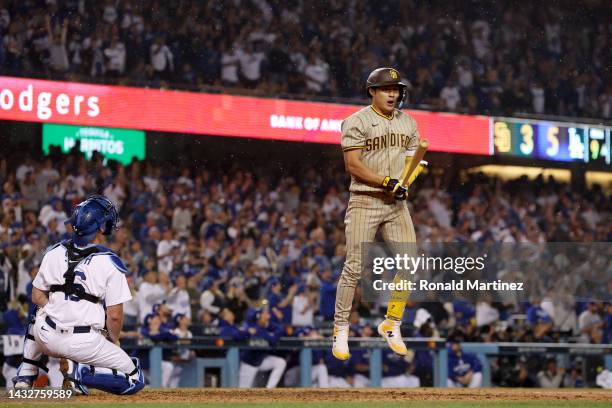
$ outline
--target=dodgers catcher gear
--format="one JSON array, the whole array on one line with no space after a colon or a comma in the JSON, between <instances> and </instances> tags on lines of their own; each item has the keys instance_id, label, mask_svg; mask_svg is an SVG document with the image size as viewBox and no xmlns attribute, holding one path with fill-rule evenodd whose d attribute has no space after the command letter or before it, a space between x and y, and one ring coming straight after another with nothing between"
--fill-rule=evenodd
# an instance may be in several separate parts
<instances>
[{"instance_id":1,"label":"dodgers catcher gear","mask_svg":"<svg viewBox=\"0 0 612 408\"><path fill-rule=\"evenodd\" d=\"M89 391L87 387L82 384L80 374L78 369L80 364L71 360L65 359L61 359L60 364L60 370L64 377L63 388L69 388L71 387L79 393L83 395L89 395Z\"/></svg>"},{"instance_id":2,"label":"dodgers catcher gear","mask_svg":"<svg viewBox=\"0 0 612 408\"><path fill-rule=\"evenodd\" d=\"M130 395L135 393L144 388L145 384L144 375L139 362L138 358L132 357L133 362L136 367L131 373L127 374L106 368L102 368L75 362L70 362L73 368L66 376L66 379L74 383L75 388L86 395L90 394L89 393L88 387L97 389L117 395Z\"/></svg>"},{"instance_id":3,"label":"dodgers catcher gear","mask_svg":"<svg viewBox=\"0 0 612 408\"><path fill-rule=\"evenodd\" d=\"M35 312L29 318L24 341L24 348L22 362L17 370L17 375L12 380L14 388L30 388L38 376L38 369L42 369L45 373L49 371L48 367L44 364L43 359L44 356L36 342L34 337L32 334L32 330L35 322L35 318L38 313L39 308L35 306ZM31 372L36 372L33 374L21 375L23 366L29 366Z\"/></svg>"},{"instance_id":4,"label":"dodgers catcher gear","mask_svg":"<svg viewBox=\"0 0 612 408\"><path fill-rule=\"evenodd\" d=\"M73 242L69 241L61 243L66 248L67 252L68 270L64 273L65 283L63 284L54 284L50 286L49 292L64 292L67 298L71 296L71 300L78 300L83 299L97 304L101 299L86 292L84 287L80 284L75 284L74 281L76 276L75 269L82 261L91 255L100 252L99 248L95 246L83 249L80 249L75 246Z\"/></svg>"},{"instance_id":5,"label":"dodgers catcher gear","mask_svg":"<svg viewBox=\"0 0 612 408\"><path fill-rule=\"evenodd\" d=\"M382 68L378 68L371 72L367 79L366 86L366 94L369 99L371 96L368 89L372 88L395 85L400 87L400 95L398 99L398 108L401 109L404 102L404 98L406 94L407 85L402 82L400 73L392 68L384 67Z\"/></svg>"},{"instance_id":6,"label":"dodgers catcher gear","mask_svg":"<svg viewBox=\"0 0 612 408\"><path fill-rule=\"evenodd\" d=\"M90 197L76 206L70 218L65 221L65 224L71 224L74 231L74 242L79 246L84 246L91 242L98 231L102 231L104 235L110 235L114 229L117 229L118 217L117 211L113 203L106 197L99 195L95 195Z\"/></svg>"}]
</instances>

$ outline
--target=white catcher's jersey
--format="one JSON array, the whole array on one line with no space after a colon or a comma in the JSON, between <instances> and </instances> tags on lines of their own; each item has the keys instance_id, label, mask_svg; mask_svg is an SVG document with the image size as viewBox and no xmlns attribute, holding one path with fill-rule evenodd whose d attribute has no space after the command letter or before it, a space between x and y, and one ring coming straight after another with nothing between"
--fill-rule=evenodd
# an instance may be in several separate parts
<instances>
[{"instance_id":1,"label":"white catcher's jersey","mask_svg":"<svg viewBox=\"0 0 612 408\"><path fill-rule=\"evenodd\" d=\"M97 329L103 329L105 324L105 313L102 301L107 306L117 305L131 300L131 295L125 274L127 270L120 258L106 247L98 245L99 252L84 258L75 268L75 284L83 285L85 292L99 298L101 302L95 303L79 298L75 295L68 296L63 292L49 292L49 302L42 310L61 327L90 326ZM60 243L49 249L43 257L38 273L33 282L33 286L43 291L49 291L51 285L65 283L64 273L68 270L67 249Z\"/></svg>"}]
</instances>

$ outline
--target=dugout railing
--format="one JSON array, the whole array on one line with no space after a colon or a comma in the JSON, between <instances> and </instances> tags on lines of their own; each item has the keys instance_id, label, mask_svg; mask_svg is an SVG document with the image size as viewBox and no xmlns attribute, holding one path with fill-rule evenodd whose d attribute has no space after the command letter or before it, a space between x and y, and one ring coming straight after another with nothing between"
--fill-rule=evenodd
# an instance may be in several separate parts
<instances>
[{"instance_id":1,"label":"dugout railing","mask_svg":"<svg viewBox=\"0 0 612 408\"><path fill-rule=\"evenodd\" d=\"M145 340L139 344L125 345L129 349L148 349L149 357L149 378L151 387L160 387L162 382L162 351L165 347L169 349L186 348L193 350L216 350L225 352L211 359L202 358L199 366L195 360L191 366L189 377L193 382L189 386L202 386L203 367L218 367L221 371L221 386L230 387L238 387L241 349L256 349L270 351L270 345L264 340L257 339L244 342L227 341L219 338L201 337L192 339L191 344L154 344ZM461 343L464 351L476 354L482 364L483 387L491 387L491 358L504 355L557 355L566 360L575 355L586 356L599 356L603 358L604 365L608 370L612 370L612 344L556 343L469 343ZM313 350L321 349L330 350L332 341L328 339L306 339L284 338L274 346L274 350L299 351L300 387L311 387L312 354ZM448 374L448 352L445 338L405 338L406 345L413 350L427 350L433 353L433 382L435 387L446 387ZM387 347L386 341L379 338L350 338L349 345L351 349L370 349L369 371L371 387L380 387L383 373L382 360L382 349Z\"/></svg>"},{"instance_id":2,"label":"dugout railing","mask_svg":"<svg viewBox=\"0 0 612 408\"><path fill-rule=\"evenodd\" d=\"M213 367L220 370L220 386L225 387L238 387L240 360L240 350L247 349L269 351L271 347L265 340L255 339L244 342L238 342L217 337L195 337L188 342L176 343L154 343L149 340L122 340L122 347L129 352L149 353L149 382L151 387L162 387L162 355L164 349L176 350L185 349L194 350L203 354L186 365L183 386L203 386L204 370ZM506 355L556 355L568 361L571 356L596 356L602 358L605 368L612 371L612 344L558 343L529 343L502 342L498 343L461 343L464 351L476 354L482 364L483 387L491 387L491 358ZM311 387L312 352L319 349L330 350L332 341L328 339L307 339L283 338L273 348L277 350L299 352L300 387ZM433 353L433 382L435 387L445 387L448 374L448 352L445 338L405 338L407 346L413 350L427 350ZM388 346L382 338L350 338L349 343L351 349L370 349L369 371L371 387L380 387L382 378L382 350ZM0 339L0 350L6 351L5 343L14 336L2 335Z\"/></svg>"}]
</instances>

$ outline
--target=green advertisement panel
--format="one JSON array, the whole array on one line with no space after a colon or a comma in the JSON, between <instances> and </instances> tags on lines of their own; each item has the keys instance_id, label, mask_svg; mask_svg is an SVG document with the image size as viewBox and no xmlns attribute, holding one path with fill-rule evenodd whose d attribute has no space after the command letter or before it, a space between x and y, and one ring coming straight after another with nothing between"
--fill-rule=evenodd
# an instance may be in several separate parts
<instances>
[{"instance_id":1,"label":"green advertisement panel","mask_svg":"<svg viewBox=\"0 0 612 408\"><path fill-rule=\"evenodd\" d=\"M49 146L60 146L64 153L70 151L80 140L80 151L84 153L87 159L90 159L93 152L97 151L103 155L106 159L111 159L115 160L127 166L135 156L138 160L144 160L146 146L145 131L113 128L89 127L67 125L63 125L44 123L43 126L42 149L45 154L49 154Z\"/></svg>"}]
</instances>

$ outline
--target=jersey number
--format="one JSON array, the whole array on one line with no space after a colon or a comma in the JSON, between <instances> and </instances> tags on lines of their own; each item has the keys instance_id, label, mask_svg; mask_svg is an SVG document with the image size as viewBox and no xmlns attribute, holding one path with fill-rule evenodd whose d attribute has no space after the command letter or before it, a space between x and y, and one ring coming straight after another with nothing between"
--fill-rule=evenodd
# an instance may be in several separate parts
<instances>
[{"instance_id":1,"label":"jersey number","mask_svg":"<svg viewBox=\"0 0 612 408\"><path fill-rule=\"evenodd\" d=\"M69 300L72 301L77 302L81 300L77 295L71 295L65 294L65 300ZM78 276L82 281L86 281L86 277L84 273L80 271L75 271L75 280ZM84 290L85 288L80 284L75 283L74 286L80 287L80 288Z\"/></svg>"}]
</instances>

